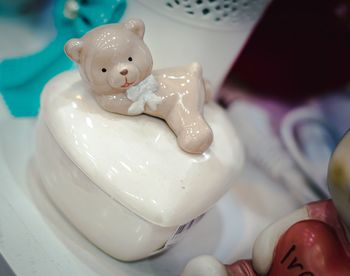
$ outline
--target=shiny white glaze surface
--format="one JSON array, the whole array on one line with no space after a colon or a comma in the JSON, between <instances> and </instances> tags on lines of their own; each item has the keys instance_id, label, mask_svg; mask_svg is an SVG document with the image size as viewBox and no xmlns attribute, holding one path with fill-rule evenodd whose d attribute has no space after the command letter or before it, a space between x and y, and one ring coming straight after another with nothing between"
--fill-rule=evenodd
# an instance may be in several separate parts
<instances>
[{"instance_id":1,"label":"shiny white glaze surface","mask_svg":"<svg viewBox=\"0 0 350 276\"><path fill-rule=\"evenodd\" d=\"M176 230L176 227L162 227L151 223L139 217L114 200L105 193L88 178L67 156L58 145L43 121L39 118L36 134L36 141L35 164L40 176L42 184L52 201L70 222L89 240L95 245L102 250L115 258L125 261L132 261L147 257L159 252L163 249L165 244L172 236Z\"/></svg>"},{"instance_id":2,"label":"shiny white glaze surface","mask_svg":"<svg viewBox=\"0 0 350 276\"><path fill-rule=\"evenodd\" d=\"M177 147L175 135L171 132L163 120L144 115L133 117L110 113L101 109L89 91L84 86L77 71L71 71L59 75L47 84L42 95L41 115L58 143L67 155L98 187L112 198L136 214L153 223L163 226L173 226L182 224L203 213L221 197L229 188L233 178L241 169L243 162L243 151L240 143L234 131L223 110L213 103L207 105L203 114L211 126L215 137L214 142L205 153L198 155L187 154Z\"/></svg>"}]
</instances>

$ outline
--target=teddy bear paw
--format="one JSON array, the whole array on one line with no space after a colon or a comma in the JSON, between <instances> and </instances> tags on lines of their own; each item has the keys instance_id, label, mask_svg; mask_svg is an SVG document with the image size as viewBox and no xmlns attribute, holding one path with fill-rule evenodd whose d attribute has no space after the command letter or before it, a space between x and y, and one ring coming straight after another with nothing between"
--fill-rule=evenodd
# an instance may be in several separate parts
<instances>
[{"instance_id":1,"label":"teddy bear paw","mask_svg":"<svg viewBox=\"0 0 350 276\"><path fill-rule=\"evenodd\" d=\"M205 127L200 129L188 128L184 129L178 136L177 140L180 147L185 151L189 153L196 154L200 154L204 152L208 149L211 144L213 140L213 135L212 131L210 127Z\"/></svg>"}]
</instances>

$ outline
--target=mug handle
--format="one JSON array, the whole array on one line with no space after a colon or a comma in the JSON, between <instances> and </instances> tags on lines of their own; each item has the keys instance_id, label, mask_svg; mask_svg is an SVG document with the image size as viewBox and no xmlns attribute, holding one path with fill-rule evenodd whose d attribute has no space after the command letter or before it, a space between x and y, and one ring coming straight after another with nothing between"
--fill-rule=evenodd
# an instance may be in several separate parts
<instances>
[{"instance_id":1,"label":"mug handle","mask_svg":"<svg viewBox=\"0 0 350 276\"><path fill-rule=\"evenodd\" d=\"M325 120L320 111L315 108L306 107L302 107L295 110L286 115L282 122L280 130L282 139L288 151L296 163L304 173L309 180L311 188L322 198L328 198L329 194L326 183L326 179L327 169L322 175L316 171L315 165L307 158L305 154L300 147L297 141L295 134L297 126L301 122L307 122L315 124L327 131L332 139L332 140L336 141L334 132L331 127ZM330 152L334 149L330 147Z\"/></svg>"}]
</instances>

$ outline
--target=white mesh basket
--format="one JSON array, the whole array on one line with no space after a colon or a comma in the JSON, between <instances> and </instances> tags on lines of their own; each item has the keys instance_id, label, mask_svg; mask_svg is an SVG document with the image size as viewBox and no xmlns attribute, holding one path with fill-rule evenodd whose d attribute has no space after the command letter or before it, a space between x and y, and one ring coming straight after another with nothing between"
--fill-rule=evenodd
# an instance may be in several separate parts
<instances>
[{"instance_id":1,"label":"white mesh basket","mask_svg":"<svg viewBox=\"0 0 350 276\"><path fill-rule=\"evenodd\" d=\"M202 64L205 77L211 81L215 90L217 90L246 41L270 0L143 0L130 0L124 18L138 17L144 20L146 25L145 41L149 46L154 58L155 68L176 66L196 61Z\"/></svg>"},{"instance_id":2,"label":"white mesh basket","mask_svg":"<svg viewBox=\"0 0 350 276\"><path fill-rule=\"evenodd\" d=\"M147 1L141 1L146 5L166 14L171 17L196 26L216 29L229 30L235 27L235 24L252 21L256 21L267 4L268 0L187 0L149 0Z\"/></svg>"}]
</instances>

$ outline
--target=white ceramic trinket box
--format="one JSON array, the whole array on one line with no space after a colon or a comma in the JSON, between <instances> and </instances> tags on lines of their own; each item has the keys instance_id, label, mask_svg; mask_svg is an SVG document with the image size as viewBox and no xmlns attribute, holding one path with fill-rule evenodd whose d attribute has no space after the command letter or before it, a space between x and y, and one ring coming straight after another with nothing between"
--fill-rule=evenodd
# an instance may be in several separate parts
<instances>
[{"instance_id":1,"label":"white ceramic trinket box","mask_svg":"<svg viewBox=\"0 0 350 276\"><path fill-rule=\"evenodd\" d=\"M140 19L131 19L122 23L106 25L95 28L82 37L69 40L65 46L65 53L79 65L80 78L78 71L66 72L52 79L43 90L37 133L36 164L45 189L56 206L81 233L102 250L116 258L127 261L140 259L160 252L175 242L230 188L230 184L242 166L243 160L242 148L226 115L210 98L209 87L203 78L201 66L195 62L186 66L152 71L152 55L142 39L146 28Z\"/></svg>"},{"instance_id":2,"label":"white ceramic trinket box","mask_svg":"<svg viewBox=\"0 0 350 276\"><path fill-rule=\"evenodd\" d=\"M162 120L145 115L134 117L115 114L104 111L85 87L77 71L62 73L50 81L44 89L37 129L37 145L35 159L45 189L56 206L73 225L88 239L105 252L120 260L135 260L149 256L164 249L176 239L176 233L188 227L183 226L203 214L229 189L233 179L241 169L243 161L243 154L241 145L223 110L214 103L207 104L204 114L213 131L215 139L212 145L205 153L197 155L186 153L177 146L176 137Z\"/></svg>"}]
</instances>

